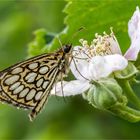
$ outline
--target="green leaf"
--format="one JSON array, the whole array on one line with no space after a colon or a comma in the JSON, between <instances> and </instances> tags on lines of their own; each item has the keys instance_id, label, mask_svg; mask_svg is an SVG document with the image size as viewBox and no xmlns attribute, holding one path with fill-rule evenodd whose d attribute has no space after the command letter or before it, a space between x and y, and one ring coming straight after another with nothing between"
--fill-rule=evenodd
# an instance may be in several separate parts
<instances>
[{"instance_id":1,"label":"green leaf","mask_svg":"<svg viewBox=\"0 0 140 140\"><path fill-rule=\"evenodd\" d=\"M120 0L114 1L110 0L106 1L107 0L97 1L71 0L67 0L68 3L64 10L64 11L67 15L64 21L65 25L66 23L66 27L59 35L59 37L62 42L62 44L72 43L74 45L72 46L79 45L80 45L79 40L79 39L83 38L89 40L87 41L92 41L96 32L101 33L104 31L110 32L109 29L111 27L115 28L114 29L115 34L117 37L121 46L123 52L127 51L126 50L129 46L130 42L127 31L127 26L128 22L136 8L137 5L140 5L140 1L138 0L133 1L131 0L123 1L125 0ZM56 50L56 48L60 48L60 46L59 42L57 38L54 38L51 45L50 51ZM86 29L78 33L78 29L82 27L86 27L84 28ZM49 52L46 50L47 46L44 46L44 52Z\"/></svg>"},{"instance_id":2,"label":"green leaf","mask_svg":"<svg viewBox=\"0 0 140 140\"><path fill-rule=\"evenodd\" d=\"M79 38L84 38L90 41L93 39L94 35L96 32L101 33L104 31L108 32L110 27L112 26L119 41L123 51L130 46L129 45L129 39L127 35L127 26L128 22L136 8L136 6L140 4L140 0L131 1L133 0L126 0L128 1L120 0L114 1L110 0L94 1L85 1L71 0L67 0L69 1L69 5L65 9L65 11L68 15L65 20L65 22L68 26L69 28L68 33L71 37L76 30L83 26L87 29L81 33L75 38L74 42L78 42Z\"/></svg>"},{"instance_id":3,"label":"green leaf","mask_svg":"<svg viewBox=\"0 0 140 140\"><path fill-rule=\"evenodd\" d=\"M47 31L44 29L39 29L34 32L35 38L30 44L29 42L29 47L28 51L30 55L29 56L29 57L37 55L39 55L39 54L44 52L44 46L49 45L54 37L55 36L51 34L47 34ZM49 47L47 47L45 48L48 49L49 52Z\"/></svg>"}]
</instances>

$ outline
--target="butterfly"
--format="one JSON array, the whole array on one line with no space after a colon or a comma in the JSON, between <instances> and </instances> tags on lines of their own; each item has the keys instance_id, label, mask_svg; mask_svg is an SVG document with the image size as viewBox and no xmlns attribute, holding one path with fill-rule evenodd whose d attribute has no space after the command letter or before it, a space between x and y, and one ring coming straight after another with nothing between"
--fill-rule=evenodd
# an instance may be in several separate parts
<instances>
[{"instance_id":1,"label":"butterfly","mask_svg":"<svg viewBox=\"0 0 140 140\"><path fill-rule=\"evenodd\" d=\"M62 80L65 75L67 74L69 69L68 66L70 62L70 57L72 50L72 46L70 43L69 45L65 45L60 49L57 51L53 53L45 54L40 55L29 59L14 65L0 72L0 100L3 104L3 102L22 108L27 109L32 111L29 115L30 120L32 121L38 114L42 109L44 105L47 101L50 94L50 92L54 85L58 80Z\"/></svg>"}]
</instances>

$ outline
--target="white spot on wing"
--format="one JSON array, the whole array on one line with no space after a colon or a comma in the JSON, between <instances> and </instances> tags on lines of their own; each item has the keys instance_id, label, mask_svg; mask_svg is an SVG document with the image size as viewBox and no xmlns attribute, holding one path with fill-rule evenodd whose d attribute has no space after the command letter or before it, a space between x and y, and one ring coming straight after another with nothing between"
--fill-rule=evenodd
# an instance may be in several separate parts
<instances>
[{"instance_id":1,"label":"white spot on wing","mask_svg":"<svg viewBox=\"0 0 140 140\"><path fill-rule=\"evenodd\" d=\"M10 77L5 80L5 84L8 85L10 85L19 80L20 76L18 75L14 75Z\"/></svg>"},{"instance_id":2,"label":"white spot on wing","mask_svg":"<svg viewBox=\"0 0 140 140\"><path fill-rule=\"evenodd\" d=\"M40 74L46 74L48 71L49 70L47 66L44 66L40 68L39 71Z\"/></svg>"},{"instance_id":3,"label":"white spot on wing","mask_svg":"<svg viewBox=\"0 0 140 140\"><path fill-rule=\"evenodd\" d=\"M36 90L35 89L31 89L27 95L26 98L26 100L30 100L35 96Z\"/></svg>"},{"instance_id":4,"label":"white spot on wing","mask_svg":"<svg viewBox=\"0 0 140 140\"><path fill-rule=\"evenodd\" d=\"M32 72L33 73L29 73L25 78L26 81L27 79L27 82L31 83L32 81L33 83L37 75L36 73Z\"/></svg>"},{"instance_id":5,"label":"white spot on wing","mask_svg":"<svg viewBox=\"0 0 140 140\"><path fill-rule=\"evenodd\" d=\"M18 82L14 83L14 84L10 86L10 90L13 90L17 88L20 84L20 82Z\"/></svg>"},{"instance_id":6,"label":"white spot on wing","mask_svg":"<svg viewBox=\"0 0 140 140\"><path fill-rule=\"evenodd\" d=\"M38 67L38 63L33 63L28 66L30 70L31 69L34 69Z\"/></svg>"},{"instance_id":7,"label":"white spot on wing","mask_svg":"<svg viewBox=\"0 0 140 140\"><path fill-rule=\"evenodd\" d=\"M20 92L19 97L22 98L25 96L27 96L25 95L29 92L29 88L25 88L24 90Z\"/></svg>"},{"instance_id":8,"label":"white spot on wing","mask_svg":"<svg viewBox=\"0 0 140 140\"><path fill-rule=\"evenodd\" d=\"M36 94L35 99L35 100L39 100L41 97L43 93L44 92L40 91Z\"/></svg>"},{"instance_id":9,"label":"white spot on wing","mask_svg":"<svg viewBox=\"0 0 140 140\"><path fill-rule=\"evenodd\" d=\"M22 91L24 87L22 84L21 86L17 87L13 92L13 94L16 94Z\"/></svg>"},{"instance_id":10,"label":"white spot on wing","mask_svg":"<svg viewBox=\"0 0 140 140\"><path fill-rule=\"evenodd\" d=\"M42 84L44 80L42 79L44 78L42 78L38 80L36 84L38 88L39 87L42 85Z\"/></svg>"},{"instance_id":11,"label":"white spot on wing","mask_svg":"<svg viewBox=\"0 0 140 140\"><path fill-rule=\"evenodd\" d=\"M19 67L16 68L12 70L12 74L17 74L22 72L23 70L23 68Z\"/></svg>"},{"instance_id":12,"label":"white spot on wing","mask_svg":"<svg viewBox=\"0 0 140 140\"><path fill-rule=\"evenodd\" d=\"M47 85L48 87L49 81L46 81L43 83L43 88L46 89Z\"/></svg>"}]
</instances>

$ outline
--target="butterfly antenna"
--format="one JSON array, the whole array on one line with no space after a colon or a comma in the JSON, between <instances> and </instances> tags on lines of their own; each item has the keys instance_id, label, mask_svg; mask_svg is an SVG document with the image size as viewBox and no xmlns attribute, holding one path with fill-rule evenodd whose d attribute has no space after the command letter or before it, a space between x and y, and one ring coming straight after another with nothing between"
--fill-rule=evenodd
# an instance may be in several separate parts
<instances>
[{"instance_id":1,"label":"butterfly antenna","mask_svg":"<svg viewBox=\"0 0 140 140\"><path fill-rule=\"evenodd\" d=\"M62 43L58 35L56 37L61 47L62 49L63 47Z\"/></svg>"},{"instance_id":2,"label":"butterfly antenna","mask_svg":"<svg viewBox=\"0 0 140 140\"><path fill-rule=\"evenodd\" d=\"M78 33L86 29L85 27L80 27L72 36L70 40L73 40L75 36L76 37L78 34Z\"/></svg>"}]
</instances>

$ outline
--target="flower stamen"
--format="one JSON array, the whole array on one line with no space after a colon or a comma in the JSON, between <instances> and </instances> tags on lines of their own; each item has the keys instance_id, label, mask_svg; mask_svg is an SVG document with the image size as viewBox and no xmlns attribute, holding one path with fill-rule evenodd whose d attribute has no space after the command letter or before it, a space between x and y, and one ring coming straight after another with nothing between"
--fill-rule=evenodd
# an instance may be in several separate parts
<instances>
[{"instance_id":1,"label":"flower stamen","mask_svg":"<svg viewBox=\"0 0 140 140\"><path fill-rule=\"evenodd\" d=\"M89 45L87 40L81 39L78 41L82 44L83 48L79 48L78 53L79 51L79 54L83 53L87 55L90 58L94 56L101 56L110 55L116 53L113 49L115 47L113 46L118 47L119 47L117 40L113 32L113 30L114 29L110 28L111 32L109 35L105 32L103 32L103 35L99 35L97 32L95 35L95 39L93 39L93 40L90 45Z\"/></svg>"}]
</instances>

